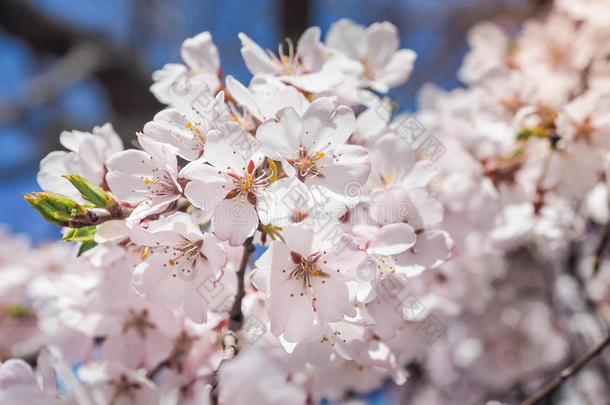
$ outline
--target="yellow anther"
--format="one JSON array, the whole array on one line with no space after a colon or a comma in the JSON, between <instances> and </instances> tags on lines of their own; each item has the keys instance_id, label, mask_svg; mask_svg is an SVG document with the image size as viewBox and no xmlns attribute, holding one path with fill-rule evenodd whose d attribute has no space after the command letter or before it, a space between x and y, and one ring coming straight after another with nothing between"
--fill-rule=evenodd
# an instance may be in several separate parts
<instances>
[{"instance_id":1,"label":"yellow anther","mask_svg":"<svg viewBox=\"0 0 610 405\"><path fill-rule=\"evenodd\" d=\"M378 264L378 266L377 267L382 270L389 272L391 274L395 273L395 270L392 268L384 265Z\"/></svg>"},{"instance_id":2,"label":"yellow anther","mask_svg":"<svg viewBox=\"0 0 610 405\"><path fill-rule=\"evenodd\" d=\"M145 247L143 251L142 250L141 259L143 260L147 258L149 251L149 247Z\"/></svg>"},{"instance_id":3,"label":"yellow anther","mask_svg":"<svg viewBox=\"0 0 610 405\"><path fill-rule=\"evenodd\" d=\"M267 158L269 166L270 172L270 174L269 185L277 180L277 167L275 163L272 159L268 158Z\"/></svg>"}]
</instances>

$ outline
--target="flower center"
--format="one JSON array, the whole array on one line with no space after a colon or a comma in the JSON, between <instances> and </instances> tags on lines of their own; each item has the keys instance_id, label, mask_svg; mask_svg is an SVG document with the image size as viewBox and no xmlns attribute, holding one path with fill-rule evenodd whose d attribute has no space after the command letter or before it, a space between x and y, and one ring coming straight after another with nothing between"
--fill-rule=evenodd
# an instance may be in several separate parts
<instances>
[{"instance_id":1,"label":"flower center","mask_svg":"<svg viewBox=\"0 0 610 405\"><path fill-rule=\"evenodd\" d=\"M169 266L176 266L177 271L171 275L175 278L180 272L180 277L184 279L194 275L194 271L198 260L201 259L208 260L201 251L203 245L203 241L189 242L191 241L185 241L186 243L181 244L168 248L173 250L167 264L163 264L165 268L169 263ZM170 252L166 250L166 254Z\"/></svg>"},{"instance_id":2,"label":"flower center","mask_svg":"<svg viewBox=\"0 0 610 405\"><path fill-rule=\"evenodd\" d=\"M289 159L288 162L290 164L297 170L298 178L302 181L308 176L314 177L320 175L320 170L325 166L317 161L326 155L322 152L311 155L309 155L305 147L300 147L298 157L295 159Z\"/></svg>"},{"instance_id":3,"label":"flower center","mask_svg":"<svg viewBox=\"0 0 610 405\"><path fill-rule=\"evenodd\" d=\"M280 43L278 46L278 56L276 56L270 51L268 51L269 55L276 66L277 72L278 74L289 75L296 75L300 74L302 70L302 66L298 56L295 50L294 44L290 38L286 38L285 42L286 42L288 50L288 55L284 54L284 44Z\"/></svg>"},{"instance_id":4,"label":"flower center","mask_svg":"<svg viewBox=\"0 0 610 405\"><path fill-rule=\"evenodd\" d=\"M245 197L251 204L255 205L257 200L257 196L269 183L269 176L263 172L257 176L254 169L255 165L251 159L246 172L242 176L232 173L227 173L233 180L234 188L227 194L226 199L234 199L241 195Z\"/></svg>"},{"instance_id":5,"label":"flower center","mask_svg":"<svg viewBox=\"0 0 610 405\"><path fill-rule=\"evenodd\" d=\"M291 251L291 259L296 265L289 275L289 279L303 280L303 290L305 290L312 287L311 282L311 277L329 277L329 274L325 272L318 266L318 262L323 253L319 252L314 253L307 257L305 257L296 252Z\"/></svg>"},{"instance_id":6,"label":"flower center","mask_svg":"<svg viewBox=\"0 0 610 405\"><path fill-rule=\"evenodd\" d=\"M145 338L148 329L154 329L157 327L148 320L148 310L144 309L138 313L132 309L129 310L131 317L123 326L122 333L126 333L128 330L133 328L139 336L143 339Z\"/></svg>"},{"instance_id":7,"label":"flower center","mask_svg":"<svg viewBox=\"0 0 610 405\"><path fill-rule=\"evenodd\" d=\"M141 388L141 385L137 382L132 382L125 374L121 374L118 380L113 380L108 383L114 390L110 403L112 405L116 404L121 397L125 397L129 398L131 402L135 402L136 398L135 391Z\"/></svg>"},{"instance_id":8,"label":"flower center","mask_svg":"<svg viewBox=\"0 0 610 405\"><path fill-rule=\"evenodd\" d=\"M152 176L139 176L146 186L146 198L149 200L158 197L177 194L179 191L174 183L170 174L157 168L153 169L153 173L159 173Z\"/></svg>"}]
</instances>

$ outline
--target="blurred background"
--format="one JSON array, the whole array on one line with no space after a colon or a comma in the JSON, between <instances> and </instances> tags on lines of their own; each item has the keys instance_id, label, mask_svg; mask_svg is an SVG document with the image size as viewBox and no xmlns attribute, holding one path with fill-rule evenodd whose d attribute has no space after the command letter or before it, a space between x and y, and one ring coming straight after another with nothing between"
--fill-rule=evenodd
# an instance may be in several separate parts
<instances>
[{"instance_id":1,"label":"blurred background","mask_svg":"<svg viewBox=\"0 0 610 405\"><path fill-rule=\"evenodd\" d=\"M307 26L318 25L325 34L332 23L345 16L365 25L386 19L397 26L401 34L401 47L416 50L418 57L411 79L391 95L406 110L415 110L417 91L425 82L432 82L448 90L460 85L455 76L466 47L467 29L481 20L495 20L510 29L539 11L548 2L537 0L317 0L229 0L225 1L197 0L0 0L0 224L11 232L27 234L35 242L59 238L59 228L45 222L21 198L22 193L37 190L36 175L40 159L50 151L60 149L58 138L60 131L70 129L89 130L94 126L111 121L127 145L135 134L162 107L148 90L152 72L169 62L180 62L179 46L185 38L206 30L211 32L220 52L223 69L247 84L251 78L242 61L237 33L243 31L265 48L275 49L284 37L297 38Z\"/></svg>"}]
</instances>

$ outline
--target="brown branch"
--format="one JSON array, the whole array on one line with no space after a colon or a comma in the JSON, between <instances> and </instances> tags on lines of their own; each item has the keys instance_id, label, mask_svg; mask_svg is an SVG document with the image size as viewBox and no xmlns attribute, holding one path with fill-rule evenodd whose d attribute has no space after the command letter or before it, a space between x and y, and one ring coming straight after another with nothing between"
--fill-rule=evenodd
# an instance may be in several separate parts
<instances>
[{"instance_id":1,"label":"brown branch","mask_svg":"<svg viewBox=\"0 0 610 405\"><path fill-rule=\"evenodd\" d=\"M87 213L69 220L66 226L72 228L80 228L93 225L98 225L111 220L124 219L128 217L132 211L131 209L123 208L118 205L111 211L100 209L87 209Z\"/></svg>"},{"instance_id":2,"label":"brown branch","mask_svg":"<svg viewBox=\"0 0 610 405\"><path fill-rule=\"evenodd\" d=\"M601 353L610 343L610 335L606 331L606 336L571 365L565 369L552 381L534 395L522 402L521 405L534 405L540 403L545 398L552 394L562 383L576 373L592 359Z\"/></svg>"},{"instance_id":3,"label":"brown branch","mask_svg":"<svg viewBox=\"0 0 610 405\"><path fill-rule=\"evenodd\" d=\"M133 209L131 208L122 207L118 204L109 210L97 209L88 209L86 214L70 220L66 226L73 228L80 228L93 225L99 225L110 220L125 219L132 213ZM184 197L180 197L176 202L167 212L179 211L184 212L191 206L190 202ZM147 219L158 219L160 213L147 217Z\"/></svg>"},{"instance_id":4,"label":"brown branch","mask_svg":"<svg viewBox=\"0 0 610 405\"><path fill-rule=\"evenodd\" d=\"M230 311L229 324L228 330L235 332L241 328L243 323L243 315L241 309L243 297L245 296L245 287L244 283L245 271L251 255L254 251L253 240L252 236L245 241L240 267L237 273L238 283L238 288L236 294L235 300Z\"/></svg>"},{"instance_id":5,"label":"brown branch","mask_svg":"<svg viewBox=\"0 0 610 405\"><path fill-rule=\"evenodd\" d=\"M224 362L232 359L238 354L238 348L237 333L241 328L243 324L242 302L245 295L245 285L244 281L246 268L251 256L255 249L252 242L254 237L249 237L244 244L244 248L239 269L237 273L237 282L238 282L236 295L229 314L229 324L227 330L223 333L222 340L223 358L218 367L211 376L209 384L212 403L215 404L219 401L215 390L218 384L218 371Z\"/></svg>"},{"instance_id":6,"label":"brown branch","mask_svg":"<svg viewBox=\"0 0 610 405\"><path fill-rule=\"evenodd\" d=\"M599 272L601 265L602 257L610 239L610 218L606 223L603 230L602 236L597 246L594 257L593 271L593 275L595 275Z\"/></svg>"}]
</instances>

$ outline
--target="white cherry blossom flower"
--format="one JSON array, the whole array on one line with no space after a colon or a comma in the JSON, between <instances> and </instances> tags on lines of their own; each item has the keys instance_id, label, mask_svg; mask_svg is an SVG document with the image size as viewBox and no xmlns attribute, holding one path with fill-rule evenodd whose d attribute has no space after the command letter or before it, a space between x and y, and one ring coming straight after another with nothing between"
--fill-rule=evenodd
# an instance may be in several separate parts
<instances>
[{"instance_id":1,"label":"white cherry blossom flower","mask_svg":"<svg viewBox=\"0 0 610 405\"><path fill-rule=\"evenodd\" d=\"M416 56L412 50L404 49L399 49L399 38L397 28L390 22L376 23L366 28L347 19L342 19L332 25L326 37L326 45L334 51L347 58L352 63L358 63L359 76L362 80L361 87L369 86L375 90L384 93L392 87L398 86L406 81L411 72Z\"/></svg>"},{"instance_id":2,"label":"white cherry blossom flower","mask_svg":"<svg viewBox=\"0 0 610 405\"><path fill-rule=\"evenodd\" d=\"M307 397L302 388L289 381L290 374L287 365L282 363L280 359L276 359L268 352L258 348L253 348L237 359L222 366L219 373L219 402L234 405L247 405L252 403L252 398L256 398L261 403L272 405L279 405L288 404L305 405ZM260 375L260 364L265 364L265 378L261 379L259 384L251 384L252 379L257 379Z\"/></svg>"},{"instance_id":3,"label":"white cherry blossom flower","mask_svg":"<svg viewBox=\"0 0 610 405\"><path fill-rule=\"evenodd\" d=\"M99 186L105 187L106 162L110 156L123 150L123 145L121 140L114 130L111 124L106 124L100 127L94 127L91 132L73 131L65 131L60 134L60 143L70 151L55 151L48 154L40 163L40 170L37 177L38 183L43 190L63 194L79 202L84 201L80 194L67 179L61 176L72 174L79 174L89 181Z\"/></svg>"},{"instance_id":4,"label":"white cherry blossom flower","mask_svg":"<svg viewBox=\"0 0 610 405\"><path fill-rule=\"evenodd\" d=\"M90 388L94 405L104 405L108 404L125 405L155 405L159 404L159 394L152 382L145 377L142 372L138 372L124 367L116 363L102 362L93 362L84 366L78 370L78 375Z\"/></svg>"},{"instance_id":5,"label":"white cherry blossom flower","mask_svg":"<svg viewBox=\"0 0 610 405\"><path fill-rule=\"evenodd\" d=\"M343 75L337 70L329 70L324 68L327 57L327 52L324 45L320 41L320 29L316 27L310 27L302 35L298 42L295 50L291 40L287 40L288 50L286 55L280 43L278 56L273 55L270 51L266 52L244 33L238 34L242 44L241 52L247 67L253 75L269 75L276 76L282 81L308 92L318 93L329 90L341 81Z\"/></svg>"},{"instance_id":6,"label":"white cherry blossom flower","mask_svg":"<svg viewBox=\"0 0 610 405\"><path fill-rule=\"evenodd\" d=\"M246 239L254 234L259 222L256 207L263 200L268 184L268 174L262 169L263 157L258 151L256 140L237 125L233 125L228 133L216 131L209 134L204 155L199 159L188 164L180 173L181 177L190 180L185 187L185 195L193 205L202 211L204 218L210 218L213 231L222 240L227 240L231 246L241 245Z\"/></svg>"},{"instance_id":7,"label":"white cherry blossom flower","mask_svg":"<svg viewBox=\"0 0 610 405\"><path fill-rule=\"evenodd\" d=\"M130 238L137 244L148 247L142 255L143 262L137 266L134 272L134 284L137 290L146 296L146 298L162 304L171 309L182 307L187 315L195 322L202 323L207 319L208 300L198 288L210 275L219 280L223 273L227 258L225 251L215 236L207 232L203 234L188 214L178 212L166 218L154 222L146 229L135 228Z\"/></svg>"},{"instance_id":8,"label":"white cherry blossom flower","mask_svg":"<svg viewBox=\"0 0 610 405\"><path fill-rule=\"evenodd\" d=\"M107 162L108 172L105 177L111 191L118 198L121 203L136 207L129 217L130 220L135 221L141 220L150 215L163 212L182 195L182 187L178 182L178 167L176 155L176 149L169 145L156 142L140 134L138 138L143 150L136 150L132 149L114 154Z\"/></svg>"},{"instance_id":9,"label":"white cherry blossom flower","mask_svg":"<svg viewBox=\"0 0 610 405\"><path fill-rule=\"evenodd\" d=\"M366 257L345 234L339 242L325 238L301 225L288 225L283 228L282 235L285 242L277 241L272 242L269 248L256 263L256 276L252 279L258 281L256 286L267 294L267 309L271 323L271 332L290 342L297 342L305 338L314 324L324 324L341 320L346 316L351 317L355 316L356 312L350 299L346 282L356 279L356 269ZM341 243L345 247L337 251L335 243Z\"/></svg>"},{"instance_id":10,"label":"white cherry blossom flower","mask_svg":"<svg viewBox=\"0 0 610 405\"><path fill-rule=\"evenodd\" d=\"M226 86L232 97L237 103L247 110L250 115L260 122L273 117L281 109L289 106L295 109L299 114L302 113L308 104L308 102L304 95L294 87L283 84L280 80L266 76L257 76L253 78L248 88L230 75L226 77Z\"/></svg>"},{"instance_id":11,"label":"white cherry blossom flower","mask_svg":"<svg viewBox=\"0 0 610 405\"><path fill-rule=\"evenodd\" d=\"M260 126L257 132L257 138L261 143L261 151L274 160L280 160L287 175L296 177L310 187L320 188L322 193L350 205L354 204L351 188L359 189L368 176L371 167L367 151L362 147L345 143L354 130L355 120L353 111L344 105L335 109L331 100L327 98L316 99L301 116L291 106L278 111L277 119L269 119Z\"/></svg>"},{"instance_id":12,"label":"white cherry blossom flower","mask_svg":"<svg viewBox=\"0 0 610 405\"><path fill-rule=\"evenodd\" d=\"M155 82L151 87L151 92L163 103L173 105L176 99L191 93L193 85L203 84L215 93L221 85L219 77L220 61L217 49L209 32L205 31L184 41L181 47L181 55L186 65L171 63L153 73L153 78Z\"/></svg>"},{"instance_id":13,"label":"white cherry blossom flower","mask_svg":"<svg viewBox=\"0 0 610 405\"><path fill-rule=\"evenodd\" d=\"M187 160L194 160L203 155L207 133L215 129L222 128L225 123L232 122L232 118L224 101L224 92L220 92L213 98L207 91L205 87L201 92L199 97L184 103L179 103L175 107L163 110L155 115L154 119L145 125L143 131L144 135L156 141L174 146L177 150L177 154Z\"/></svg>"}]
</instances>

